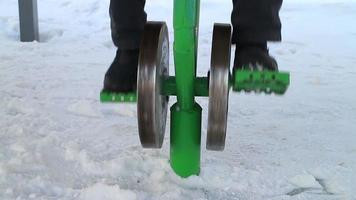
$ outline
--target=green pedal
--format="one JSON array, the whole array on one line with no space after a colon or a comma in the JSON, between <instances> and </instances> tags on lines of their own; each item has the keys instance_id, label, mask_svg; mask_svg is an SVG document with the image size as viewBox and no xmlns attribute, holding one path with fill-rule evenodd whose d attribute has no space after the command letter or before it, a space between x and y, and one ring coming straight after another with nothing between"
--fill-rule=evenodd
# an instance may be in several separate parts
<instances>
[{"instance_id":1,"label":"green pedal","mask_svg":"<svg viewBox=\"0 0 356 200\"><path fill-rule=\"evenodd\" d=\"M284 94L288 88L290 81L290 77L289 73L284 72L264 71L254 71L240 70L236 70L233 79L233 90L238 92L243 91L248 91L263 92L268 94L272 93L279 94Z\"/></svg>"},{"instance_id":2,"label":"green pedal","mask_svg":"<svg viewBox=\"0 0 356 200\"><path fill-rule=\"evenodd\" d=\"M136 92L124 93L116 93L104 91L101 91L100 96L100 101L104 103L133 103L137 102L137 97Z\"/></svg>"}]
</instances>

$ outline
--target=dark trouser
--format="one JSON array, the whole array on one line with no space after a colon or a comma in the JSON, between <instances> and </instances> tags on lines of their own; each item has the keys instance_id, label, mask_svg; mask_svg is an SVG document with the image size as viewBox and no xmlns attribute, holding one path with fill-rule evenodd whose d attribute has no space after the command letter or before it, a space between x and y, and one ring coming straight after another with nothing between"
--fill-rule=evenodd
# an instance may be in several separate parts
<instances>
[{"instance_id":1,"label":"dark trouser","mask_svg":"<svg viewBox=\"0 0 356 200\"><path fill-rule=\"evenodd\" d=\"M281 41L281 23L279 17L279 11L282 4L282 0L232 0L234 6L231 18L234 30L232 39L234 43L263 43L267 41ZM147 16L144 10L145 0L111 0L110 3L111 28L113 41L116 46L121 49L134 49L139 47L140 39L146 22Z\"/></svg>"}]
</instances>

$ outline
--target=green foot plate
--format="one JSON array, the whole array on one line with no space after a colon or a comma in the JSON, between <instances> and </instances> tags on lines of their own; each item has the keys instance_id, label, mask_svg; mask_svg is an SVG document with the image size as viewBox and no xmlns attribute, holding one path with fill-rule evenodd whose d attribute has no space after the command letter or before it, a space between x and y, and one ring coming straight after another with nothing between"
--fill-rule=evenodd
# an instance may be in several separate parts
<instances>
[{"instance_id":1,"label":"green foot plate","mask_svg":"<svg viewBox=\"0 0 356 200\"><path fill-rule=\"evenodd\" d=\"M104 103L136 103L137 99L137 97L136 92L124 93L116 93L104 91L101 91L100 96L100 101Z\"/></svg>"},{"instance_id":2,"label":"green foot plate","mask_svg":"<svg viewBox=\"0 0 356 200\"><path fill-rule=\"evenodd\" d=\"M268 94L273 93L283 95L286 91L290 83L290 77L289 73L284 72L264 71L254 71L240 70L236 70L233 79L233 90L238 92L242 91L246 91L248 92L252 91L259 92L263 92Z\"/></svg>"}]
</instances>

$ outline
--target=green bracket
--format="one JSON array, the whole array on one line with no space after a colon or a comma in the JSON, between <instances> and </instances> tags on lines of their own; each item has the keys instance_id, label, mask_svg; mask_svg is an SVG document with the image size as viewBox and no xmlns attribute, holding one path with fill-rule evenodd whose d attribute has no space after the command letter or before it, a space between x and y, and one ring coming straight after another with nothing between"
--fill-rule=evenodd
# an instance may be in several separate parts
<instances>
[{"instance_id":1,"label":"green bracket","mask_svg":"<svg viewBox=\"0 0 356 200\"><path fill-rule=\"evenodd\" d=\"M118 93L108 92L103 90L100 94L100 101L104 103L136 103L137 101L137 97L136 92L124 93Z\"/></svg>"},{"instance_id":2,"label":"green bracket","mask_svg":"<svg viewBox=\"0 0 356 200\"><path fill-rule=\"evenodd\" d=\"M136 103L137 101L137 96L136 92L124 93L118 93L110 92L102 90L100 94L100 101L103 103ZM194 81L194 96L204 97L208 97L209 95L209 85L208 78L206 77L197 77ZM161 95L162 94L168 96L177 96L177 88L176 77L172 76L171 76L164 80L163 79Z\"/></svg>"},{"instance_id":3,"label":"green bracket","mask_svg":"<svg viewBox=\"0 0 356 200\"><path fill-rule=\"evenodd\" d=\"M233 77L232 84L233 90L238 92L245 91L249 92L250 91L260 92L264 92L268 94L273 93L283 95L286 91L290 83L290 77L289 73L284 72L264 71L254 71L240 70L236 70Z\"/></svg>"},{"instance_id":4,"label":"green bracket","mask_svg":"<svg viewBox=\"0 0 356 200\"><path fill-rule=\"evenodd\" d=\"M209 95L209 82L207 77L196 77L194 81L194 96L204 97L208 97ZM163 94L169 96L177 96L177 88L176 77L172 76L169 77L163 81L161 94Z\"/></svg>"}]
</instances>

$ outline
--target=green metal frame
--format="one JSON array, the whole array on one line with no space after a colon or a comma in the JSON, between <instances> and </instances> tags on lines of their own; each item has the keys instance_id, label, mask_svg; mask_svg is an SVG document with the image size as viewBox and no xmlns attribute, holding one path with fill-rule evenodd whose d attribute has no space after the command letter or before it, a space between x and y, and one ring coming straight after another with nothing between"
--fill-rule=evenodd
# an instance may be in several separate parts
<instances>
[{"instance_id":1,"label":"green metal frame","mask_svg":"<svg viewBox=\"0 0 356 200\"><path fill-rule=\"evenodd\" d=\"M100 101L103 102L108 102L127 103L133 103L137 102L137 97L136 92L124 93L117 93L102 91L100 95Z\"/></svg>"},{"instance_id":2,"label":"green metal frame","mask_svg":"<svg viewBox=\"0 0 356 200\"><path fill-rule=\"evenodd\" d=\"M177 102L171 109L171 141L170 162L173 169L179 176L186 177L193 175L198 175L200 171L201 120L201 108L195 101L195 91L196 69L197 59L198 31L200 0L174 0L174 16L173 20L174 32L174 53L175 75Z\"/></svg>"},{"instance_id":3,"label":"green metal frame","mask_svg":"<svg viewBox=\"0 0 356 200\"><path fill-rule=\"evenodd\" d=\"M171 76L163 81L161 94L169 96L177 96L177 101L171 108L171 119L170 130L171 134L170 141L170 164L174 171L181 177L187 177L193 175L198 175L200 171L201 133L201 117L202 109L195 101L196 96L209 97L209 81L208 77L196 77L198 37L199 18L200 0L174 0L174 50L175 76ZM268 93L284 94L288 87L289 83L289 73L265 71L235 71L229 83L235 92L246 91L256 91ZM102 102L136 102L136 94L132 93L126 94L122 93L118 94L102 91L100 97Z\"/></svg>"},{"instance_id":4,"label":"green metal frame","mask_svg":"<svg viewBox=\"0 0 356 200\"><path fill-rule=\"evenodd\" d=\"M284 94L289 86L290 80L289 73L284 72L262 71L243 71L242 70L233 72L235 73L233 77L232 84L233 90L237 92L246 91L258 91L266 93Z\"/></svg>"}]
</instances>

